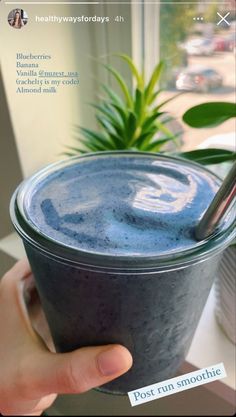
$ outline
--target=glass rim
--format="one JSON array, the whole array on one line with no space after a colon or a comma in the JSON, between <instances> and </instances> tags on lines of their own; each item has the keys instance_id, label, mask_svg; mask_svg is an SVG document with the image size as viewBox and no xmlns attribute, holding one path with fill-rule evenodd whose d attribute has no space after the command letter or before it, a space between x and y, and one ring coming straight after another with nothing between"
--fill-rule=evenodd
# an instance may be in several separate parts
<instances>
[{"instance_id":1,"label":"glass rim","mask_svg":"<svg viewBox=\"0 0 236 417\"><path fill-rule=\"evenodd\" d=\"M207 172L221 183L222 181L219 177L207 168L195 162L179 157L157 153L153 153L134 151L106 151L104 152L88 153L84 155L80 155L61 160L47 166L40 170L30 177L22 182L16 190L12 197L10 205L10 213L11 219L15 228L22 238L42 252L46 252L49 256L63 259L70 262L92 267L114 269L145 270L174 267L191 264L199 261L222 251L232 242L235 237L235 223L234 221L227 227L220 230L208 238L187 249L172 251L168 254L156 255L129 254L125 255L107 254L102 252L90 251L74 247L55 240L41 231L28 217L24 208L25 203L25 199L29 190L33 188L36 182L42 181L46 176L50 175L64 167L65 168L85 159L114 156L130 156L135 155L135 157L143 156L154 159L155 158L179 162L188 166L194 166L203 171Z\"/></svg>"}]
</instances>

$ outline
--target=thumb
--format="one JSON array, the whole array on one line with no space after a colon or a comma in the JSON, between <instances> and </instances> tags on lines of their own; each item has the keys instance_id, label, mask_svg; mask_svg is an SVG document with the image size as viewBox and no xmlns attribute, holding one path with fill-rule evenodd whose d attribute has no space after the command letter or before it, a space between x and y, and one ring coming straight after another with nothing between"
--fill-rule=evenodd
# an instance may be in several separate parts
<instances>
[{"instance_id":1,"label":"thumb","mask_svg":"<svg viewBox=\"0 0 236 417\"><path fill-rule=\"evenodd\" d=\"M33 376L32 384L28 381L32 389L32 394L35 398L53 393L62 394L71 393L81 393L106 383L128 371L132 364L132 356L126 348L120 345L107 345L103 346L81 348L70 353L57 354L48 352L41 355L43 357L32 360L30 366L27 366L27 372L25 373L28 377ZM40 364L36 369L35 364Z\"/></svg>"}]
</instances>

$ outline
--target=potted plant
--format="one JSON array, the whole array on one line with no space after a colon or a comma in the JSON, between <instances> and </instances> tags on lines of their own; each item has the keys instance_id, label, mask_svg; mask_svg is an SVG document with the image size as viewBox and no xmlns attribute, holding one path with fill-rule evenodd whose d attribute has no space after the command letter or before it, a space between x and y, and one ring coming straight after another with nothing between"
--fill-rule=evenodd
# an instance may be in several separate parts
<instances>
[{"instance_id":1,"label":"potted plant","mask_svg":"<svg viewBox=\"0 0 236 417\"><path fill-rule=\"evenodd\" d=\"M129 89L127 84L121 75L115 68L105 65L106 70L114 77L121 91L120 95L106 85L102 85L102 89L106 96L98 103L92 105L96 112L95 116L97 120L99 129L95 131L84 127L76 126L76 138L80 143L76 146L67 148L66 155L71 156L80 153L113 150L131 150L153 152L160 152L168 143L172 143L172 149L179 150L179 138L183 132L182 127L178 132L173 132L173 128L168 127L175 118L163 110L165 105L170 101L183 93L179 93L167 100L158 102L158 99L162 90L157 87L165 64L161 61L155 68L149 80L145 82L145 75L140 73L131 58L126 55L119 55L120 58L125 61L129 68L134 81L132 91Z\"/></svg>"}]
</instances>

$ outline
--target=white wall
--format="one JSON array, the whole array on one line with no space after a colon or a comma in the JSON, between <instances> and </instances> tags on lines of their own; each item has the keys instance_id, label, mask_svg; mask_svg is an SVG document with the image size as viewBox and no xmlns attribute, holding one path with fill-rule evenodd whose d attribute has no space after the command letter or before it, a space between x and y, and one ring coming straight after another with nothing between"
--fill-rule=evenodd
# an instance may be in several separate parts
<instances>
[{"instance_id":1,"label":"white wall","mask_svg":"<svg viewBox=\"0 0 236 417\"><path fill-rule=\"evenodd\" d=\"M38 54L44 53L52 55L52 60L43 65L42 69L58 71L76 70L74 55L73 42L70 25L63 25L35 24L34 19L35 11L40 15L55 14L55 7L44 5L43 12L40 6L24 6L29 16L29 22L25 27L19 30L11 28L7 21L7 16L12 7L0 3L0 60L4 82L18 150L24 176L27 176L44 165L63 157L59 153L64 149L62 145L72 143L70 128L75 121L79 122L79 112L78 103L79 87L75 88L70 87L62 89L56 94L16 94L16 52ZM60 6L59 14L70 14L68 6Z\"/></svg>"}]
</instances>

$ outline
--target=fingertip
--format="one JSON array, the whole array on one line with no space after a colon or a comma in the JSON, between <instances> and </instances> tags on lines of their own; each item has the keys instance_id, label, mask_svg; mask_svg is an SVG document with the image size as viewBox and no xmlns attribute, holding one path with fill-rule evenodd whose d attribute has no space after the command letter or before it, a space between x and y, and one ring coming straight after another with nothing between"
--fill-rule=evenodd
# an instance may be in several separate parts
<instances>
[{"instance_id":1,"label":"fingertip","mask_svg":"<svg viewBox=\"0 0 236 417\"><path fill-rule=\"evenodd\" d=\"M100 352L97 358L97 362L100 373L104 376L120 375L128 371L131 367L133 362L132 357L128 349L121 345L110 345L107 349Z\"/></svg>"},{"instance_id":2,"label":"fingertip","mask_svg":"<svg viewBox=\"0 0 236 417\"><path fill-rule=\"evenodd\" d=\"M127 370L131 368L133 364L133 358L130 352L125 346L117 344L116 346L115 344L115 349L117 349L123 357L124 362L126 366Z\"/></svg>"}]
</instances>

